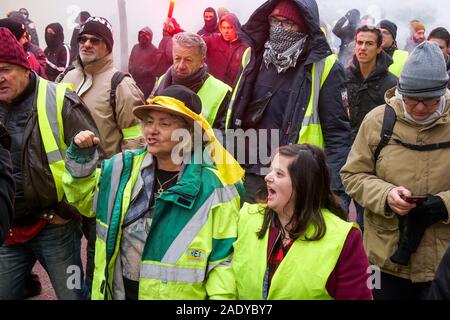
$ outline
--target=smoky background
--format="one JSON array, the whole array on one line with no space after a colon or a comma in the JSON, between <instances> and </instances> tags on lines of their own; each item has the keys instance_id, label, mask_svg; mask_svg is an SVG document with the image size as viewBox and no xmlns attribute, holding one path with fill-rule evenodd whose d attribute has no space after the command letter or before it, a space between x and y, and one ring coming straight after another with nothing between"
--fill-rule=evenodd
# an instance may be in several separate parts
<instances>
[{"instance_id":1,"label":"smoky background","mask_svg":"<svg viewBox=\"0 0 450 320\"><path fill-rule=\"evenodd\" d=\"M62 24L65 32L65 42L70 43L72 32L76 24L74 22L80 11L88 11L93 15L102 16L108 19L113 25L115 42L114 54L116 59L116 65L122 69L126 68L126 61L132 48L136 44L139 30L146 26L150 27L154 33L153 44L157 47L162 37L162 26L168 12L170 0L44 0L40 1L32 0L1 0L0 7L0 16L5 17L8 12L22 8L27 8L30 14L30 19L34 22L38 32L41 49L46 47L44 35L45 27L51 23L58 22ZM450 1L396 0L371 0L367 1L347 0L317 0L321 20L327 25L330 33L335 22L349 10L355 8L360 10L362 16L368 14L372 15L377 22L383 19L388 19L396 23L398 27L397 41L400 48L404 48L409 32L409 21L416 18L425 24L427 34L436 27L441 26L448 28L450 24ZM256 8L266 1L263 0L176 0L174 16L185 31L197 32L203 25L203 10L208 7L216 8L225 7L236 14L240 20L241 24L245 23ZM126 48L120 48L125 38L120 33L119 2L122 2L127 14L127 43ZM339 39L330 34L330 41L333 48L339 48Z\"/></svg>"}]
</instances>

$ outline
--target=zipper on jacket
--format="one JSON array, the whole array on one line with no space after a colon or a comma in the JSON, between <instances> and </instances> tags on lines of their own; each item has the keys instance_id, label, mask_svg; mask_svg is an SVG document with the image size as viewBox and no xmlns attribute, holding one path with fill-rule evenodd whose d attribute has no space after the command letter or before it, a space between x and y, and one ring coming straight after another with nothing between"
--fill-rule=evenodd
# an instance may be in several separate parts
<instances>
[{"instance_id":1,"label":"zipper on jacket","mask_svg":"<svg viewBox=\"0 0 450 320\"><path fill-rule=\"evenodd\" d=\"M111 299L114 300L112 293L112 291L108 283L108 278L109 276L108 269L111 259L107 257L106 258L106 259L105 280L107 289L109 290L111 295ZM119 181L122 181L125 169L125 156L126 155L122 154L122 160L124 164L124 167L122 168L122 172L121 172ZM107 245L109 241L110 234L108 232L106 240L106 248L107 250ZM116 237L114 245L114 249L116 247L117 237ZM120 222L123 213L122 211L119 219ZM114 201L113 208L110 210L114 210L115 203ZM105 300L107 300L107 293L105 296ZM116 198L115 201L117 199L117 195L116 194ZM122 201L123 203L123 199L122 197ZM108 254L107 251L106 254Z\"/></svg>"}]
</instances>

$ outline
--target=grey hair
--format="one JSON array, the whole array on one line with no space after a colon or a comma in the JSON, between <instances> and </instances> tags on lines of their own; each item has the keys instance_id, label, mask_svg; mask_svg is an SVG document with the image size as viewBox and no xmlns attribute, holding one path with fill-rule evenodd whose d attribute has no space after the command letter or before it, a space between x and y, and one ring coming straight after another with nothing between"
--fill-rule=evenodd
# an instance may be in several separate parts
<instances>
[{"instance_id":1,"label":"grey hair","mask_svg":"<svg viewBox=\"0 0 450 320\"><path fill-rule=\"evenodd\" d=\"M196 34L189 32L184 32L176 34L173 38L173 41L178 45L184 47L198 47L200 53L202 57L206 57L207 50L207 46L205 42L202 38L202 37Z\"/></svg>"}]
</instances>

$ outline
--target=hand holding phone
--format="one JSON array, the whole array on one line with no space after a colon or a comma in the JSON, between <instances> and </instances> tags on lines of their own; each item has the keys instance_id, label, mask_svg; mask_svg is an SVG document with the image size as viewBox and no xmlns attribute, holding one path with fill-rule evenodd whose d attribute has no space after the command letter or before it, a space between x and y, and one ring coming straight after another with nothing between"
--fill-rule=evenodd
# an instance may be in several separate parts
<instances>
[{"instance_id":1,"label":"hand holding phone","mask_svg":"<svg viewBox=\"0 0 450 320\"><path fill-rule=\"evenodd\" d=\"M409 203L414 203L418 206L421 205L427 200L428 196L426 195L418 195L406 196L402 194L401 197L404 200Z\"/></svg>"}]
</instances>

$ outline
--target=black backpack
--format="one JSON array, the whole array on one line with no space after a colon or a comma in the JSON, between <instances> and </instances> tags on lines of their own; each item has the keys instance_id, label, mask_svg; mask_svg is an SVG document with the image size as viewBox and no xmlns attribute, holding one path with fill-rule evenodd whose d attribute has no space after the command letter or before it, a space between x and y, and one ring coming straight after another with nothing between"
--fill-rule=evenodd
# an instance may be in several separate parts
<instances>
[{"instance_id":1,"label":"black backpack","mask_svg":"<svg viewBox=\"0 0 450 320\"><path fill-rule=\"evenodd\" d=\"M382 149L389 143L392 138L393 130L397 119L395 111L390 105L386 104L383 122L383 126L381 132L381 139L375 151L374 156L374 164L376 165L379 156ZM430 151L441 149L450 148L450 141L446 142L424 145L418 145L406 143L398 139L392 139L397 143L409 149L421 152Z\"/></svg>"},{"instance_id":2,"label":"black backpack","mask_svg":"<svg viewBox=\"0 0 450 320\"><path fill-rule=\"evenodd\" d=\"M128 77L132 77L130 74L119 71L117 71L113 76L111 82L110 103L111 106L113 111L114 119L118 120L117 119L116 108L116 94L117 88L123 80L124 78ZM72 65L65 69L65 71L58 76L55 82L59 83L69 72L75 69L75 65Z\"/></svg>"}]
</instances>

